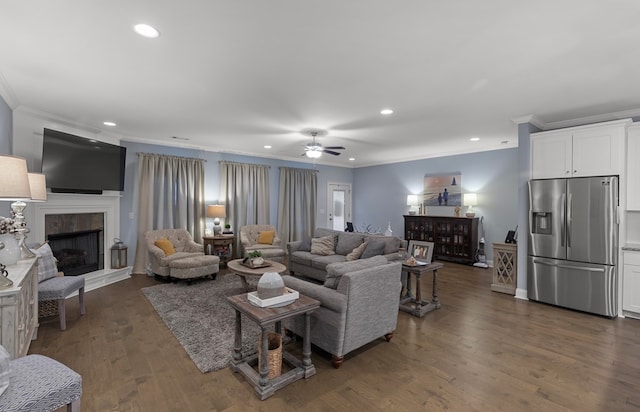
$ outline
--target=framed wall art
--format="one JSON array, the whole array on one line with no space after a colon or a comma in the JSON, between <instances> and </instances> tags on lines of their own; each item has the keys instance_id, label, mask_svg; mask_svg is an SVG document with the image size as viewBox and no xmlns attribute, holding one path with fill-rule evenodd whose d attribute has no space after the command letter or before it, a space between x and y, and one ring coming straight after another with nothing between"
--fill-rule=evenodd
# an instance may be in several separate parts
<instances>
[{"instance_id":1,"label":"framed wall art","mask_svg":"<svg viewBox=\"0 0 640 412\"><path fill-rule=\"evenodd\" d=\"M431 264L432 258L434 247L434 242L430 242L410 240L408 247L409 256L414 258L418 262L421 264Z\"/></svg>"},{"instance_id":2,"label":"framed wall art","mask_svg":"<svg viewBox=\"0 0 640 412\"><path fill-rule=\"evenodd\" d=\"M462 184L460 171L447 174L426 174L424 177L424 185L423 204L425 207L430 206L451 206L453 207L462 205Z\"/></svg>"}]
</instances>

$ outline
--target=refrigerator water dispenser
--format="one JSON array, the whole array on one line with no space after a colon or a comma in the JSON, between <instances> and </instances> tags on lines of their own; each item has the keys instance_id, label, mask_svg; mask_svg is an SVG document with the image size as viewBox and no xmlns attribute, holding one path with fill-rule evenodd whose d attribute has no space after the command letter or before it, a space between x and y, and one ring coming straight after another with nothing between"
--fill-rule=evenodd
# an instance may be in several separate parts
<instances>
[{"instance_id":1,"label":"refrigerator water dispenser","mask_svg":"<svg viewBox=\"0 0 640 412\"><path fill-rule=\"evenodd\" d=\"M533 212L533 218L532 220L533 224L531 229L532 233L539 234L543 234L552 235L552 213L548 212Z\"/></svg>"}]
</instances>

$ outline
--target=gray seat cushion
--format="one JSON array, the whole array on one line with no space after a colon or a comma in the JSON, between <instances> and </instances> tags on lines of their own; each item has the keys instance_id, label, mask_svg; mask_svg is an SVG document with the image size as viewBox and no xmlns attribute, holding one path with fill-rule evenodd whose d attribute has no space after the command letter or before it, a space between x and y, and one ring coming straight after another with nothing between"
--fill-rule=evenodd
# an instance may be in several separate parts
<instances>
[{"instance_id":1,"label":"gray seat cushion","mask_svg":"<svg viewBox=\"0 0 640 412\"><path fill-rule=\"evenodd\" d=\"M64 299L72 293L85 286L85 280L84 276L62 276L50 278L38 284L38 300L40 301Z\"/></svg>"}]
</instances>

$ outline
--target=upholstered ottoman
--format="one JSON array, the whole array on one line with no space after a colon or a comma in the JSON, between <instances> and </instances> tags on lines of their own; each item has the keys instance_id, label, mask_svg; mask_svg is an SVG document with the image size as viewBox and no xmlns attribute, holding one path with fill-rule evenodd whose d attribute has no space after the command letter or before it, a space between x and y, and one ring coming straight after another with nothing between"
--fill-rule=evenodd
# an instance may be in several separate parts
<instances>
[{"instance_id":1,"label":"upholstered ottoman","mask_svg":"<svg viewBox=\"0 0 640 412\"><path fill-rule=\"evenodd\" d=\"M82 393L82 380L81 375L59 362L47 357L39 355L30 355L10 361L11 371L9 385L5 392L0 397L0 411L53 411L67 404L67 411L80 412L80 400Z\"/></svg>"},{"instance_id":2,"label":"upholstered ottoman","mask_svg":"<svg viewBox=\"0 0 640 412\"><path fill-rule=\"evenodd\" d=\"M219 269L219 264L220 260L218 256L208 255L200 255L174 260L169 263L170 271L170 277L178 279L183 279L187 280L208 276L210 275L214 280Z\"/></svg>"}]
</instances>

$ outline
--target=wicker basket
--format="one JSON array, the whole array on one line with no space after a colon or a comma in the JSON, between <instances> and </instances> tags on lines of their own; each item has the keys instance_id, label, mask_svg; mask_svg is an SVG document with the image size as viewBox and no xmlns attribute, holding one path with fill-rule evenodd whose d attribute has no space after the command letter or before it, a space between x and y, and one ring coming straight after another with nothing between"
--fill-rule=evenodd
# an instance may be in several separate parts
<instances>
[{"instance_id":1,"label":"wicker basket","mask_svg":"<svg viewBox=\"0 0 640 412\"><path fill-rule=\"evenodd\" d=\"M282 335L278 333L270 332L268 334L268 348L267 361L269 369L267 378L272 379L281 375L282 363ZM261 356L262 346L261 339L258 346L259 348L258 361L258 372L261 368L260 362Z\"/></svg>"},{"instance_id":2,"label":"wicker basket","mask_svg":"<svg viewBox=\"0 0 640 412\"><path fill-rule=\"evenodd\" d=\"M45 301L39 301L38 314L39 318L49 317L58 315L58 304L57 300L49 300Z\"/></svg>"}]
</instances>

